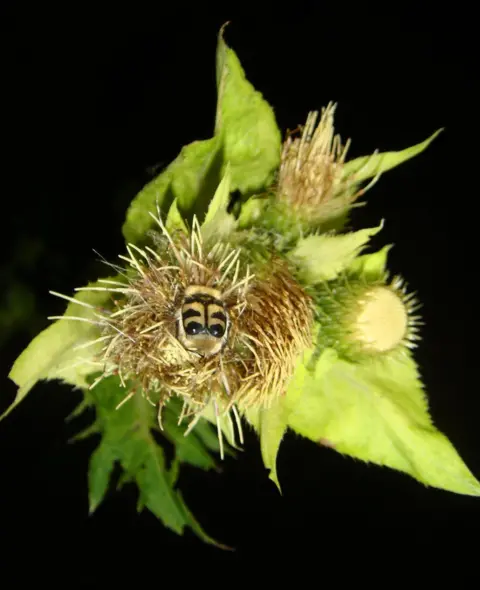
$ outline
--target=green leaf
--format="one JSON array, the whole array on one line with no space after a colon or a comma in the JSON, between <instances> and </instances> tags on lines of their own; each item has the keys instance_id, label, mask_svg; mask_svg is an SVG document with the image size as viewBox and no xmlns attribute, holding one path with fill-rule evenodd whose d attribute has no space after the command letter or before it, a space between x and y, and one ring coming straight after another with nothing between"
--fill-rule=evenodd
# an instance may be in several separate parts
<instances>
[{"instance_id":1,"label":"green leaf","mask_svg":"<svg viewBox=\"0 0 480 590\"><path fill-rule=\"evenodd\" d=\"M156 227L155 221L151 217L150 213L157 214L157 206L162 215L166 215L175 198L171 188L172 177L176 166L176 159L162 172L142 189L134 198L130 204L126 214L126 218L122 228L123 235L127 243L140 244L144 241L148 231Z\"/></svg>"},{"instance_id":2,"label":"green leaf","mask_svg":"<svg viewBox=\"0 0 480 590\"><path fill-rule=\"evenodd\" d=\"M362 364L356 364L337 358L335 352L327 349L318 362L314 371L303 370L301 383L297 380L297 387L289 391L284 402L289 410L288 425L298 433L314 441L331 446L341 453L406 472L425 484L462 494L480 496L480 485L465 465L448 439L434 427L428 412L427 402L415 363L406 353L370 360Z\"/></svg>"},{"instance_id":3,"label":"green leaf","mask_svg":"<svg viewBox=\"0 0 480 590\"><path fill-rule=\"evenodd\" d=\"M289 416L291 409L291 404L285 404L282 398L269 408L261 408L250 407L245 409L244 414L246 419L259 435L262 458L265 466L270 471L269 477L275 484L281 494L281 489L276 466L278 452L282 440L288 428ZM302 390L305 376L309 374L306 368L313 355L313 349L304 351L297 362L297 366L293 377L289 385L290 397L295 396L293 392Z\"/></svg>"},{"instance_id":4,"label":"green leaf","mask_svg":"<svg viewBox=\"0 0 480 590\"><path fill-rule=\"evenodd\" d=\"M176 456L172 461L169 473L170 479L170 483L172 487L176 487L175 486L178 480L180 472L180 461Z\"/></svg>"},{"instance_id":5,"label":"green leaf","mask_svg":"<svg viewBox=\"0 0 480 590\"><path fill-rule=\"evenodd\" d=\"M223 177L215 192L215 193L210 203L205 217L204 224L212 223L216 217L226 214L229 202L231 182L231 174L230 165L227 163Z\"/></svg>"},{"instance_id":6,"label":"green leaf","mask_svg":"<svg viewBox=\"0 0 480 590\"><path fill-rule=\"evenodd\" d=\"M260 438L260 444L262 457L265 467L270 471L269 477L275 484L281 493L281 488L279 483L276 464L277 460L277 456L281 442L287 429L287 417L288 413L285 407L282 403L278 402L273 407L257 410L258 416L254 417L253 413L255 410L249 412L248 416L249 420L256 430Z\"/></svg>"},{"instance_id":7,"label":"green leaf","mask_svg":"<svg viewBox=\"0 0 480 590\"><path fill-rule=\"evenodd\" d=\"M387 256L393 245L388 245L377 252L360 256L354 259L348 268L349 274L371 281L378 280L384 277L387 270Z\"/></svg>"},{"instance_id":8,"label":"green leaf","mask_svg":"<svg viewBox=\"0 0 480 590\"><path fill-rule=\"evenodd\" d=\"M378 227L366 229L346 234L336 235L321 234L308 236L299 240L296 246L289 254L290 260L297 266L301 280L309 284L315 284L335 278L350 265L371 237L380 231L383 226L383 221Z\"/></svg>"},{"instance_id":9,"label":"green leaf","mask_svg":"<svg viewBox=\"0 0 480 590\"><path fill-rule=\"evenodd\" d=\"M165 224L165 226L168 232L172 233L176 231L181 231L184 233L188 233L188 231L184 221L178 209L177 200L174 200L170 207Z\"/></svg>"},{"instance_id":10,"label":"green leaf","mask_svg":"<svg viewBox=\"0 0 480 590\"><path fill-rule=\"evenodd\" d=\"M196 425L194 429L194 433L197 438L201 440L202 444L209 450L219 454L220 450L220 446L216 430L213 428L212 424L205 420L200 420ZM234 456L235 454L232 449L225 449L226 454Z\"/></svg>"},{"instance_id":11,"label":"green leaf","mask_svg":"<svg viewBox=\"0 0 480 590\"><path fill-rule=\"evenodd\" d=\"M164 434L175 446L175 451L176 457L179 461L187 463L199 468L206 469L216 468L215 461L205 446L200 438L196 436L195 429L185 437L186 424L178 425L178 414L174 414L168 407L165 408L162 421L164 430Z\"/></svg>"},{"instance_id":12,"label":"green leaf","mask_svg":"<svg viewBox=\"0 0 480 590\"><path fill-rule=\"evenodd\" d=\"M243 204L238 219L238 225L240 229L248 228L260 221L263 213L269 203L268 199L263 199L252 197Z\"/></svg>"},{"instance_id":13,"label":"green leaf","mask_svg":"<svg viewBox=\"0 0 480 590\"><path fill-rule=\"evenodd\" d=\"M117 483L116 487L116 491L120 491L125 485L130 483L134 483L134 480L131 475L126 473L127 472L122 472L119 477ZM173 487L173 482L172 485Z\"/></svg>"},{"instance_id":14,"label":"green leaf","mask_svg":"<svg viewBox=\"0 0 480 590\"><path fill-rule=\"evenodd\" d=\"M95 422L82 430L68 440L69 444L80 441L84 440L89 437L96 434L100 434L100 430Z\"/></svg>"},{"instance_id":15,"label":"green leaf","mask_svg":"<svg viewBox=\"0 0 480 590\"><path fill-rule=\"evenodd\" d=\"M138 244L145 240L147 232L155 227L155 223L150 214L157 212L157 203L161 214L166 215L172 204L176 199L176 207L183 219L190 221L195 213L201 223L208 208L209 203L217 188L222 176L223 153L221 148L222 142L221 137L216 137L203 141L196 141L183 147L179 155L160 175L147 185L142 190L133 200L127 212L126 220L122 229L124 236L129 243Z\"/></svg>"},{"instance_id":16,"label":"green leaf","mask_svg":"<svg viewBox=\"0 0 480 590\"><path fill-rule=\"evenodd\" d=\"M35 337L16 360L9 374L9 378L13 380L19 388L15 399L12 404L0 418L4 418L16 407L39 380L59 379L66 383L79 387L87 386L86 376L99 370L94 363L94 357L102 347L102 343L79 349L78 347L96 339L100 334L99 327L87 321L62 319L55 322ZM70 302L63 317L75 316L87 320L95 320L94 315L96 309L107 304L110 294L102 291L80 291L74 297L77 303ZM100 283L90 283L88 287L97 286ZM85 307L82 303L93 307Z\"/></svg>"},{"instance_id":17,"label":"green leaf","mask_svg":"<svg viewBox=\"0 0 480 590\"><path fill-rule=\"evenodd\" d=\"M237 445L234 424L230 414L220 413L217 417L213 400L211 403L207 404L201 413L201 416L216 428L218 425L223 435L230 446L238 450L240 450ZM233 454L230 448L223 442L225 454Z\"/></svg>"},{"instance_id":18,"label":"green leaf","mask_svg":"<svg viewBox=\"0 0 480 590\"><path fill-rule=\"evenodd\" d=\"M93 398L97 411L97 419L103 434L101 443L104 447L103 456L110 458L107 467L112 460L118 461L126 472L135 479L140 491L140 501L147 507L169 528L180 534L186 523L183 517L183 512L174 491L170 486L162 449L155 441L151 429L155 423L155 411L139 393L117 410L118 405L124 398L127 392L120 385L117 377L108 377L101 382L88 394ZM92 473L88 483L94 481ZM91 488L89 496L93 496Z\"/></svg>"},{"instance_id":19,"label":"green leaf","mask_svg":"<svg viewBox=\"0 0 480 590\"><path fill-rule=\"evenodd\" d=\"M205 533L203 529L188 509L187 505L186 505L180 492L177 493L184 509L185 517L189 522L192 529L197 535L200 538L204 541L217 547L218 548L229 551L233 551L233 548L223 544L218 543L217 541Z\"/></svg>"},{"instance_id":20,"label":"green leaf","mask_svg":"<svg viewBox=\"0 0 480 590\"><path fill-rule=\"evenodd\" d=\"M206 449L215 453L220 453L220 445L218 437L214 406L211 403L204 411L203 420L201 419L197 422L192 430L186 438L183 434L186 431L182 425L182 437L186 439L190 438L196 441L195 445L199 443ZM172 397L165 408L165 420L169 419L177 422L180 415L183 403L177 398ZM223 426L225 430L224 434L232 435L233 431L233 424L225 416L220 422ZM235 454L232 448L224 444L224 453L234 456Z\"/></svg>"},{"instance_id":21,"label":"green leaf","mask_svg":"<svg viewBox=\"0 0 480 590\"><path fill-rule=\"evenodd\" d=\"M87 399L84 397L82 400L66 418L64 421L69 422L73 420L81 415L87 410L92 407L91 406L91 402Z\"/></svg>"},{"instance_id":22,"label":"green leaf","mask_svg":"<svg viewBox=\"0 0 480 590\"><path fill-rule=\"evenodd\" d=\"M89 510L92 515L105 496L116 459L115 451L111 444L103 440L91 456L90 461L88 475L89 501Z\"/></svg>"},{"instance_id":23,"label":"green leaf","mask_svg":"<svg viewBox=\"0 0 480 590\"><path fill-rule=\"evenodd\" d=\"M115 462L119 462L124 471L123 481L135 481L139 489L138 509L146 507L169 528L181 535L186 525L208 542L216 543L207 536L185 506L182 498L173 487L178 475L175 465L168 469L162 447L157 443L153 435L157 422L155 410L140 393L136 393L133 398L116 409L126 396L126 390L121 387L118 377L111 376L103 380L90 391L86 392L87 397L95 404L97 416L96 423L102 435L100 445L92 456L89 471L89 491L91 512L97 507L104 497ZM185 446L178 447L179 438L175 432L174 442L178 451L177 455L194 464L200 454L193 458L193 449L196 439L192 438L188 443L188 453ZM168 416L169 432L172 433L173 416ZM206 467L207 463L203 454L202 459L202 466Z\"/></svg>"},{"instance_id":24,"label":"green leaf","mask_svg":"<svg viewBox=\"0 0 480 590\"><path fill-rule=\"evenodd\" d=\"M437 131L424 141L413 146L400 151L388 152L367 156L363 156L345 163L343 174L345 178L354 176L355 182L361 182L395 167L410 159L424 151L443 130L443 128Z\"/></svg>"},{"instance_id":25,"label":"green leaf","mask_svg":"<svg viewBox=\"0 0 480 590\"><path fill-rule=\"evenodd\" d=\"M195 213L200 223L203 223L209 204L219 185L223 175L222 170L224 161L221 147L221 138L215 137L207 140L194 142L184 147L176 161L172 182L173 193L178 200L178 208L184 218L190 221Z\"/></svg>"},{"instance_id":26,"label":"green leaf","mask_svg":"<svg viewBox=\"0 0 480 590\"><path fill-rule=\"evenodd\" d=\"M136 473L136 481L140 492L139 499L140 503L148 509L169 528L179 534L183 533L183 529L188 523L185 518L178 496L171 486L169 474L166 467L164 454L162 448L151 439L146 449L138 443L138 452L143 452L143 458L141 466Z\"/></svg>"},{"instance_id":27,"label":"green leaf","mask_svg":"<svg viewBox=\"0 0 480 590\"><path fill-rule=\"evenodd\" d=\"M219 35L217 50L217 88L218 94L215 131L215 135L223 138L225 163L229 162L232 168L232 190L239 190L244 194L256 192L270 184L280 163L281 143L281 135L276 123L272 108L247 80L239 60L234 51L227 46L223 38L223 27Z\"/></svg>"},{"instance_id":28,"label":"green leaf","mask_svg":"<svg viewBox=\"0 0 480 590\"><path fill-rule=\"evenodd\" d=\"M229 165L227 165L224 175L209 206L204 222L201 229L203 238L206 243L213 241L217 242L228 237L236 227L236 221L234 216L227 212L230 199L231 173Z\"/></svg>"}]
</instances>

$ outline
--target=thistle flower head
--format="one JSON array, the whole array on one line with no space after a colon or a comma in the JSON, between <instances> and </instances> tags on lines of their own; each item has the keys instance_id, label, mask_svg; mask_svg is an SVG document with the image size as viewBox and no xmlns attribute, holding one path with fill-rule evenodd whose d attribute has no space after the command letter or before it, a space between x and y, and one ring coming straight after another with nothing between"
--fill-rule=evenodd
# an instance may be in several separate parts
<instances>
[{"instance_id":1,"label":"thistle flower head","mask_svg":"<svg viewBox=\"0 0 480 590\"><path fill-rule=\"evenodd\" d=\"M415 313L419 306L414 293L408 293L404 280L397 276L389 283L386 277L370 283L362 280L350 280L343 278L319 288L318 307L319 320L322 327L322 343L337 349L346 357L356 361L369 357L385 354L404 347L414 348L419 337L418 332L421 323L420 316Z\"/></svg>"},{"instance_id":2,"label":"thistle flower head","mask_svg":"<svg viewBox=\"0 0 480 590\"><path fill-rule=\"evenodd\" d=\"M128 246L128 256L120 257L130 266L128 271L121 270L124 279L117 282L105 281L103 289L111 293L114 299L114 311L102 313L104 347L100 356L105 368L94 385L109 375L118 374L122 385L131 387L125 401L141 390L152 403L159 405L159 420L161 425L161 410L172 395L180 396L184 402L182 417L193 416L192 427L210 402L214 404L217 414L241 411L251 406L268 407L279 395L283 394L292 375L297 357L312 341L313 309L311 299L294 279L285 261L274 257L262 264L245 247L203 239L201 227L195 220L189 236L180 230L170 234L160 219L155 218L162 232L156 238L156 248Z\"/></svg>"},{"instance_id":3,"label":"thistle flower head","mask_svg":"<svg viewBox=\"0 0 480 590\"><path fill-rule=\"evenodd\" d=\"M344 175L344 165L350 143L349 139L343 146L340 135L335 134L333 122L336 104L330 103L322 110L320 120L317 126L318 112L314 111L309 113L305 126L301 130L300 138L293 133L289 133L283 145L278 181L278 200L293 209L298 217L313 223L320 224L343 214L368 187L361 190L356 189L355 178Z\"/></svg>"}]
</instances>

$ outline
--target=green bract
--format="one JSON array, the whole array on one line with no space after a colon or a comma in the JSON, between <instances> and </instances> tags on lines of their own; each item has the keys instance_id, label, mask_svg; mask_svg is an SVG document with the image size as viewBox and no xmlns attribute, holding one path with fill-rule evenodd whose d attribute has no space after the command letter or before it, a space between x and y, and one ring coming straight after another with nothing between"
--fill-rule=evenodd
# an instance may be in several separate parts
<instances>
[{"instance_id":1,"label":"green bract","mask_svg":"<svg viewBox=\"0 0 480 590\"><path fill-rule=\"evenodd\" d=\"M312 285L335 278L351 264L359 253L366 245L370 237L378 233L382 229L383 223L376 228L366 229L340 235L323 234L319 235L312 235L299 239L296 245L289 253L289 258L298 268L299 277L306 284Z\"/></svg>"},{"instance_id":2,"label":"green bract","mask_svg":"<svg viewBox=\"0 0 480 590\"><path fill-rule=\"evenodd\" d=\"M96 328L86 321L56 321L34 339L16 360L10 372L9 376L19 387L15 401L0 418L4 418L27 394L39 380L50 380L57 379L80 388L87 387L86 376L98 370L92 360L96 352L101 348L101 344L82 349L81 346L91 341L98 336ZM81 292L76 295L76 300L89 306L102 306L107 304L108 294L101 292ZM63 315L80 317L86 320L94 319L95 309L71 302ZM100 283L93 283L88 286L95 286Z\"/></svg>"},{"instance_id":3,"label":"green bract","mask_svg":"<svg viewBox=\"0 0 480 590\"><path fill-rule=\"evenodd\" d=\"M373 254L362 254L371 236L377 234L383 225L343 234L339 232L351 205L347 198L360 188L360 183L392 168L423 151L440 132L417 145L401 151L367 156L343 163L343 179L351 179L344 192L332 196L341 200L331 208L338 219L328 227L289 212L288 205L277 206L274 180L281 164L281 136L271 107L248 82L237 56L224 42L222 29L218 42L216 71L218 95L214 137L185 145L175 160L131 201L122 230L130 248L148 243L156 222L152 215L159 212L169 232L191 232L195 217L206 240L248 245L252 252L268 252L262 273L268 274L270 258L284 259L298 284L314 297L316 289L342 277L366 281L384 280L387 273L387 256L390 245ZM480 495L480 486L444 435L435 428L429 415L425 393L412 354L404 348L356 362L348 359L322 341L322 315L317 311L311 344L298 357L294 372L287 388L269 408L253 406L243 410L245 418L259 434L261 455L273 481L280 487L275 461L283 436L290 429L314 441L328 444L341 453L403 471L424 483L463 494ZM123 468L122 483L133 481L139 488L139 509L146 507L168 527L179 534L189 525L204 541L211 542L187 509L176 486L180 463L187 463L206 470L216 466L212 454L219 451L219 442L210 422L223 431L231 448L237 445L231 420L217 417L213 404L204 408L201 419L187 438L178 422L181 406L174 397L165 409L163 436L175 445L175 459L168 465L161 445L152 435L158 428L154 409L141 393L119 408L126 391L114 375L90 389L101 364L96 357L103 343L83 346L102 335L96 320L98 308L109 305L109 293L101 290L78 293L64 313L78 320L57 320L30 343L11 368L10 377L19 387L15 401L2 417L6 416L41 379L59 379L85 391L85 399L77 413L87 405L95 406L96 422L76 438L99 432L101 440L91 459L89 471L90 511L94 511L105 496L115 462ZM111 280L125 282L120 276L91 284L100 288ZM234 208L231 194L238 193Z\"/></svg>"},{"instance_id":4,"label":"green bract","mask_svg":"<svg viewBox=\"0 0 480 590\"><path fill-rule=\"evenodd\" d=\"M298 433L317 442L326 441L338 451L361 459L394 468L406 472L425 484L468 495L480 495L480 485L467 468L447 438L434 427L429 416L425 396L414 361L408 356L375 359L361 365L338 359L333 351L326 349L313 369L305 374L301 389L292 389L284 401L289 411L288 426Z\"/></svg>"},{"instance_id":5,"label":"green bract","mask_svg":"<svg viewBox=\"0 0 480 590\"><path fill-rule=\"evenodd\" d=\"M422 142L406 149L399 151L386 152L357 158L346 163L343 171L344 177L354 177L355 181L359 183L391 169L419 154L425 150L431 143L444 129L439 129L428 138Z\"/></svg>"}]
</instances>

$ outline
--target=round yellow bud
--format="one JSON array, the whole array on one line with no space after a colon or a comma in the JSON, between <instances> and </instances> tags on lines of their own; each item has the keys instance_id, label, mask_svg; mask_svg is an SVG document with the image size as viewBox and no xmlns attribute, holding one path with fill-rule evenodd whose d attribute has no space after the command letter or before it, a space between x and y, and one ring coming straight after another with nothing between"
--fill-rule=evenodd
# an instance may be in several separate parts
<instances>
[{"instance_id":1,"label":"round yellow bud","mask_svg":"<svg viewBox=\"0 0 480 590\"><path fill-rule=\"evenodd\" d=\"M403 301L396 293L386 286L376 286L367 291L358 303L358 311L352 322L352 337L372 352L386 352L394 348L403 341L407 333L409 322L408 311Z\"/></svg>"}]
</instances>

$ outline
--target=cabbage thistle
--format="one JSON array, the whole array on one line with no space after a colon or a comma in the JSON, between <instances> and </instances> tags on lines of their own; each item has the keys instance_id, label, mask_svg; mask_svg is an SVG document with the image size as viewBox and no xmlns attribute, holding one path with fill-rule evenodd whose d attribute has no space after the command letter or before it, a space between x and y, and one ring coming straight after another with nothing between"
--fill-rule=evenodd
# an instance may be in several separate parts
<instances>
[{"instance_id":1,"label":"cabbage thistle","mask_svg":"<svg viewBox=\"0 0 480 590\"><path fill-rule=\"evenodd\" d=\"M91 512L104 498L113 467L118 461L125 473L125 481L135 481L139 490L139 509L146 507L178 534L188 525L205 541L212 542L185 506L176 484L182 462L208 469L242 442L242 421L251 425L258 433L263 460L277 486L276 456L287 429L351 456L403 471L425 484L468 495L480 495L480 486L446 437L432 425L425 394L412 353L420 332L419 303L400 277L389 278L387 260L390 244L377 252L364 254L370 238L381 231L383 224L353 232L343 230L350 210L384 172L422 152L439 133L408 149L346 160L348 147L334 131L335 105L329 104L320 115L311 112L299 137L288 133L283 145L272 109L246 79L237 56L224 42L222 29L217 50L218 102L214 137L186 145L175 160L132 200L123 228L127 247L120 264L108 263L110 274L68 296L54 293L70 301L64 315L34 339L16 361L9 375L20 388L8 414L41 379L59 379L85 392L80 409L93 404L98 418L83 436L96 432L102 436L88 469ZM176 456L171 464L167 462L157 433L174 443Z\"/></svg>"}]
</instances>

